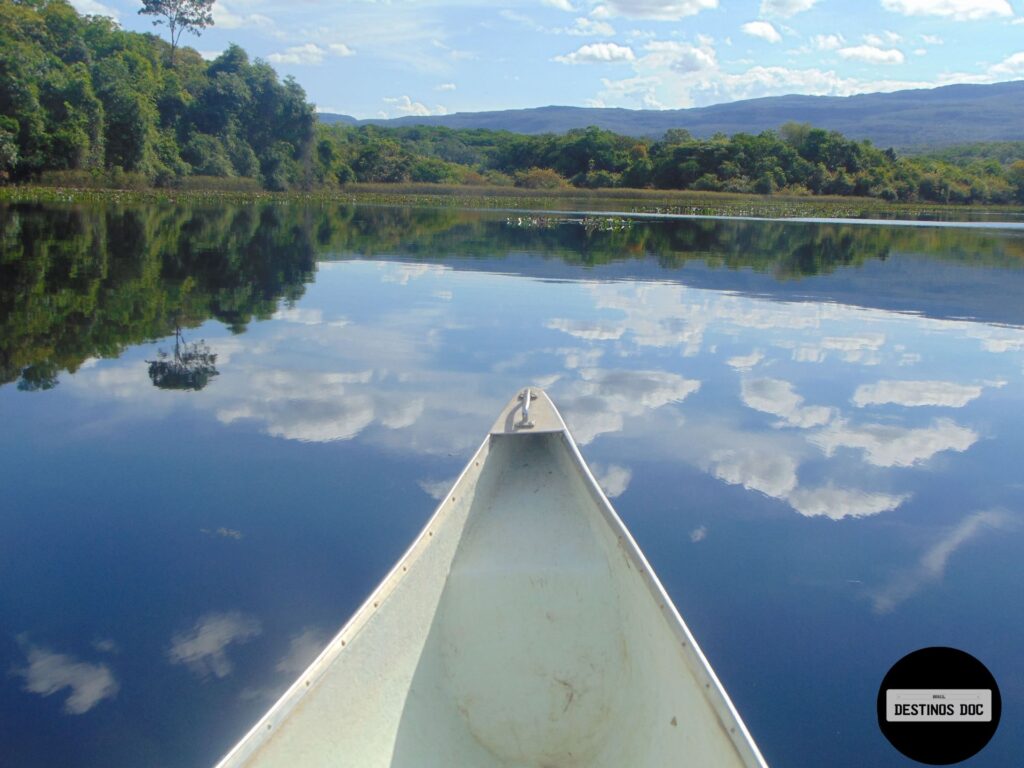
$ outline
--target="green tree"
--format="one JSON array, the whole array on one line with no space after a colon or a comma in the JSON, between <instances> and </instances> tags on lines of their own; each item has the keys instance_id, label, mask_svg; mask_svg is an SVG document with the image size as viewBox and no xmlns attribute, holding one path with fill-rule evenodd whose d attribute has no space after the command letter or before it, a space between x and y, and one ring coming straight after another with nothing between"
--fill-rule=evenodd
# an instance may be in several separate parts
<instances>
[{"instance_id":1,"label":"green tree","mask_svg":"<svg viewBox=\"0 0 1024 768\"><path fill-rule=\"evenodd\" d=\"M213 24L212 6L215 0L142 0L143 7L137 12L141 15L149 15L161 17L153 21L154 25L167 24L170 41L170 65L173 69L175 62L175 53L181 34L186 31L199 36L202 30Z\"/></svg>"}]
</instances>

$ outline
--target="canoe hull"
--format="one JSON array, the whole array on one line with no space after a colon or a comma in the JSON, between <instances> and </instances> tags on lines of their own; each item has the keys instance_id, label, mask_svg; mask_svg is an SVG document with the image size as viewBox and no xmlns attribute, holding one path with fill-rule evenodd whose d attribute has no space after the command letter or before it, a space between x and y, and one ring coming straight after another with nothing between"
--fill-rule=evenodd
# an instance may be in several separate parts
<instances>
[{"instance_id":1,"label":"canoe hull","mask_svg":"<svg viewBox=\"0 0 1024 768\"><path fill-rule=\"evenodd\" d=\"M630 536L594 480L553 405L541 394L530 413L531 428L518 428L514 400L411 549L377 591L293 687L222 762L221 766L304 766L538 768L549 766L761 766L764 762L700 650Z\"/></svg>"}]
</instances>

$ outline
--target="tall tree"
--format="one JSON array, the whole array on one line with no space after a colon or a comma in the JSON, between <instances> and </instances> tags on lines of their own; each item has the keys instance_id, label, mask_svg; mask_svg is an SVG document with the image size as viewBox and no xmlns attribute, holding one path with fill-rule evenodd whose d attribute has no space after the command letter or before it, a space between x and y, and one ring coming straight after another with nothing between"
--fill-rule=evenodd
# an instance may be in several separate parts
<instances>
[{"instance_id":1,"label":"tall tree","mask_svg":"<svg viewBox=\"0 0 1024 768\"><path fill-rule=\"evenodd\" d=\"M168 24L171 48L170 65L174 67L174 56L178 41L182 33L186 31L199 36L202 30L213 24L212 6L215 0L142 0L143 7L139 10L139 14L161 17L154 20L153 25Z\"/></svg>"}]
</instances>

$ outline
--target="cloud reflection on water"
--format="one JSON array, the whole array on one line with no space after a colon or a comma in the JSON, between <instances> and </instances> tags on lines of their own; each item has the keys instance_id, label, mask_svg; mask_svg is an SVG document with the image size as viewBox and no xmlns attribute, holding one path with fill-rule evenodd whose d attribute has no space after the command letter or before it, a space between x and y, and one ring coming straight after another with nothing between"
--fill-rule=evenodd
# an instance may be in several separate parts
<instances>
[{"instance_id":1,"label":"cloud reflection on water","mask_svg":"<svg viewBox=\"0 0 1024 768\"><path fill-rule=\"evenodd\" d=\"M26 657L27 666L14 668L11 673L24 679L24 691L47 697L68 688L69 692L64 702L63 711L68 714L81 715L88 712L105 699L115 697L121 688L107 664L80 661L72 656L55 652L47 648L32 644L24 635L18 638Z\"/></svg>"},{"instance_id":2,"label":"cloud reflection on water","mask_svg":"<svg viewBox=\"0 0 1024 768\"><path fill-rule=\"evenodd\" d=\"M930 584L941 581L950 558L960 548L987 530L1006 530L1017 522L1006 510L995 509L974 512L963 519L923 553L917 563L905 570L897 572L891 581L871 593L871 600L875 611L882 614L891 612L901 603L911 598Z\"/></svg>"},{"instance_id":3,"label":"cloud reflection on water","mask_svg":"<svg viewBox=\"0 0 1024 768\"><path fill-rule=\"evenodd\" d=\"M237 611L209 613L201 617L190 630L176 634L172 638L167 654L169 661L173 664L184 664L193 674L202 679L212 676L223 679L233 671L233 664L227 655L226 648L233 643L244 643L262 634L262 624L254 617Z\"/></svg>"}]
</instances>

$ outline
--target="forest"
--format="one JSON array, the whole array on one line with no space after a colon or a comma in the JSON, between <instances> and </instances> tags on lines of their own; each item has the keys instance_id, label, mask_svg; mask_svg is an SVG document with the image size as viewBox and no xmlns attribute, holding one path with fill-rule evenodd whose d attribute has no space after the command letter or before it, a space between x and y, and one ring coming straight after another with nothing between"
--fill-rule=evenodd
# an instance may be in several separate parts
<instances>
[{"instance_id":1,"label":"forest","mask_svg":"<svg viewBox=\"0 0 1024 768\"><path fill-rule=\"evenodd\" d=\"M273 67L233 45L209 62L189 47L175 47L158 35L126 32L106 17L80 15L66 0L0 0L0 182L119 187L179 187L240 190L339 189L354 183L424 183L552 189L623 188L766 194L862 196L892 201L979 204L1024 203L1024 161L1017 147L985 145L912 158L806 124L788 123L776 131L695 138L683 128L670 129L658 140L629 137L594 127L559 134L525 135L499 131L419 126L392 128L319 123L302 87L292 78L279 79Z\"/></svg>"}]
</instances>

